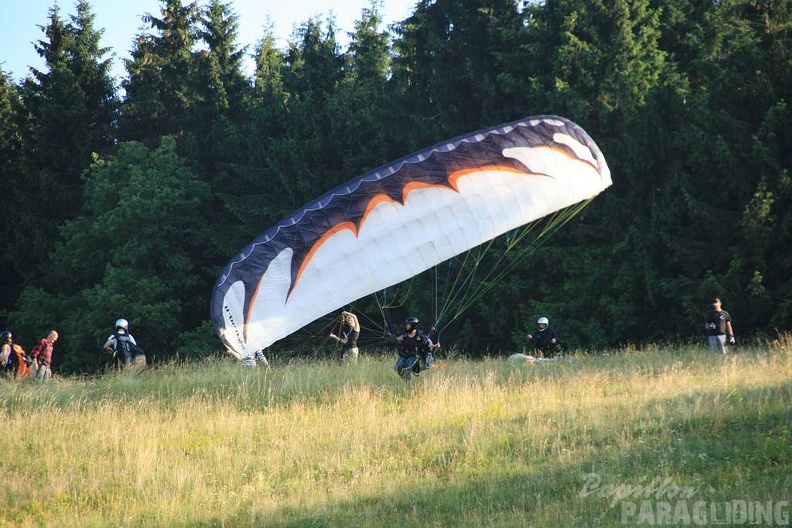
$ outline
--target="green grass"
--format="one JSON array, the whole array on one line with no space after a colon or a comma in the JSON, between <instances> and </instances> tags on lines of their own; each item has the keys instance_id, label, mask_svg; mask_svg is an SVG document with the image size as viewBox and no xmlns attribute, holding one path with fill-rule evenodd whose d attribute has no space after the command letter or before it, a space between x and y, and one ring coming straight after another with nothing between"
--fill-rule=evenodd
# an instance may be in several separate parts
<instances>
[{"instance_id":1,"label":"green grass","mask_svg":"<svg viewBox=\"0 0 792 528\"><path fill-rule=\"evenodd\" d=\"M691 501L790 500L792 484L792 358L789 338L722 358L695 347L631 349L601 356L579 356L571 363L514 366L503 359L442 361L407 388L392 370L395 357L368 357L352 368L326 362L300 361L249 371L230 361L166 365L136 374L109 375L95 379L61 378L48 383L0 380L0 416L6 449L0 459L0 481L5 484L0 526L620 526L639 524L637 518L621 519L623 504L605 486L639 486L658 478L696 493ZM585 490L589 473L598 475L601 488Z\"/></svg>"}]
</instances>

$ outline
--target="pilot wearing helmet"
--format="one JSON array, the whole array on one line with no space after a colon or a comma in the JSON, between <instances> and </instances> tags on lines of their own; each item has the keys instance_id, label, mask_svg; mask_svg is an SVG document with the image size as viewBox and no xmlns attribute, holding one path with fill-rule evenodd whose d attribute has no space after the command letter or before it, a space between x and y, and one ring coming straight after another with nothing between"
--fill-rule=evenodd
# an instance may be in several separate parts
<instances>
[{"instance_id":1,"label":"pilot wearing helmet","mask_svg":"<svg viewBox=\"0 0 792 528\"><path fill-rule=\"evenodd\" d=\"M399 358L395 366L396 372L408 382L411 375L417 375L423 370L430 368L434 362L433 351L441 346L439 343L433 343L431 339L422 331L418 327L419 320L415 316L409 316L404 323L405 332L396 338L402 348L399 354Z\"/></svg>"},{"instance_id":2,"label":"pilot wearing helmet","mask_svg":"<svg viewBox=\"0 0 792 528\"><path fill-rule=\"evenodd\" d=\"M555 356L561 350L561 344L555 331L549 327L549 319L543 316L538 318L537 323L537 332L534 334L528 334L526 337L533 345L539 357L543 357L547 358Z\"/></svg>"},{"instance_id":3,"label":"pilot wearing helmet","mask_svg":"<svg viewBox=\"0 0 792 528\"><path fill-rule=\"evenodd\" d=\"M116 331L107 340L103 347L105 351L112 352L116 365L124 367L133 365L140 367L146 366L146 357L144 352L137 344L136 340L129 332L129 322L125 319L121 318L116 321L115 325Z\"/></svg>"}]
</instances>

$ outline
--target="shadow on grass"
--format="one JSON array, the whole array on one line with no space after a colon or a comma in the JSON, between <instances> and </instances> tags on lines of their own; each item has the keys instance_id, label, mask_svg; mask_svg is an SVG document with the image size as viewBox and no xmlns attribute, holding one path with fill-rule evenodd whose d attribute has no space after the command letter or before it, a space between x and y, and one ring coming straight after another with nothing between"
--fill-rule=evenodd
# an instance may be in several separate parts
<instances>
[{"instance_id":1,"label":"shadow on grass","mask_svg":"<svg viewBox=\"0 0 792 528\"><path fill-rule=\"evenodd\" d=\"M417 527L436 526L558 526L599 527L662 524L662 517L640 519L625 503L639 504L646 499L654 509L659 502L670 502L674 508L682 490L689 516L696 500L720 505L731 500L762 501L787 501L792 483L792 389L788 386L704 391L684 397L649 401L645 406L647 419L624 424L621 428L606 430L586 424L586 434L567 434L540 446L530 445L516 437L487 445L488 455L504 459L502 466L486 471L464 471L451 456L434 456L414 471L436 476L435 483L419 488L394 491L387 484L357 499L334 502L330 497L327 507L307 509L288 507L266 515L251 504L199 526L275 526L288 527L389 526ZM596 454L565 463L558 462L560 458L574 459L565 453L593 447ZM636 493L621 499L613 497L618 485L624 494ZM657 407L672 411L669 417L657 416ZM511 425L519 429L525 421L511 418ZM514 464L509 465L508 453L513 455ZM696 525L695 519L688 518L687 525Z\"/></svg>"}]
</instances>

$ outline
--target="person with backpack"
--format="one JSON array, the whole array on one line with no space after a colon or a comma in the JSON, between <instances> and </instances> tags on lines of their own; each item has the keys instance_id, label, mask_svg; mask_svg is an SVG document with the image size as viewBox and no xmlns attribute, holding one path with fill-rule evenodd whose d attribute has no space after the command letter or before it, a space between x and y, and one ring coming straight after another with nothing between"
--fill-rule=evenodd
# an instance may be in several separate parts
<instances>
[{"instance_id":1,"label":"person with backpack","mask_svg":"<svg viewBox=\"0 0 792 528\"><path fill-rule=\"evenodd\" d=\"M30 366L33 361L25 352L21 346L13 342L13 334L9 331L3 331L0 335L0 373L11 377L15 377L19 379L27 377L30 371Z\"/></svg>"},{"instance_id":2,"label":"person with backpack","mask_svg":"<svg viewBox=\"0 0 792 528\"><path fill-rule=\"evenodd\" d=\"M549 318L542 316L537 321L537 334L528 334L526 337L532 344L539 357L550 358L554 357L561 349L561 344L558 338L556 331L549 327Z\"/></svg>"},{"instance_id":3,"label":"person with backpack","mask_svg":"<svg viewBox=\"0 0 792 528\"><path fill-rule=\"evenodd\" d=\"M60 334L55 330L51 330L46 338L41 339L36 345L31 352L32 366L35 373L37 381L44 381L52 378L51 363L52 359L54 342L58 340Z\"/></svg>"},{"instance_id":4,"label":"person with backpack","mask_svg":"<svg viewBox=\"0 0 792 528\"><path fill-rule=\"evenodd\" d=\"M116 329L115 333L109 336L103 347L107 352L112 352L114 360L116 365L124 368L132 366L141 368L147 366L146 357L144 352L137 344L136 340L129 332L129 322L125 319L121 318L116 321L115 325Z\"/></svg>"},{"instance_id":5,"label":"person with backpack","mask_svg":"<svg viewBox=\"0 0 792 528\"><path fill-rule=\"evenodd\" d=\"M422 331L418 327L419 320L416 317L412 316L406 319L404 324L405 328L405 332L398 336L397 340L401 345L402 349L399 354L399 358L395 366L395 370L405 381L409 382L411 375L419 375L421 371L425 370L431 367L434 361L433 350L440 348L440 343L434 344L430 338Z\"/></svg>"}]
</instances>

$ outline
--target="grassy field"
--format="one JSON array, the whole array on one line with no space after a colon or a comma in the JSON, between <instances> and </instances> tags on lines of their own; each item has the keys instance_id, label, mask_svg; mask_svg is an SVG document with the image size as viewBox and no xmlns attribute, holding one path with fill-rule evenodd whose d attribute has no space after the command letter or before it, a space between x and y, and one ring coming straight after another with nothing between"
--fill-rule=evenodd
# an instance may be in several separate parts
<instances>
[{"instance_id":1,"label":"grassy field","mask_svg":"<svg viewBox=\"0 0 792 528\"><path fill-rule=\"evenodd\" d=\"M790 510L781 503L792 498L792 338L777 344L743 350L725 358L695 347L628 349L605 355L575 357L572 363L513 365L503 359L442 361L407 388L392 370L395 357L367 357L352 368L326 362L275 364L272 369L245 370L231 361L162 366L137 374L108 375L93 379L61 378L45 384L0 380L0 415L4 448L0 460L0 526L142 526L513 526L568 527L673 524L697 524L711 524L759 500L777 524ZM694 510L699 500L708 510Z\"/></svg>"}]
</instances>

